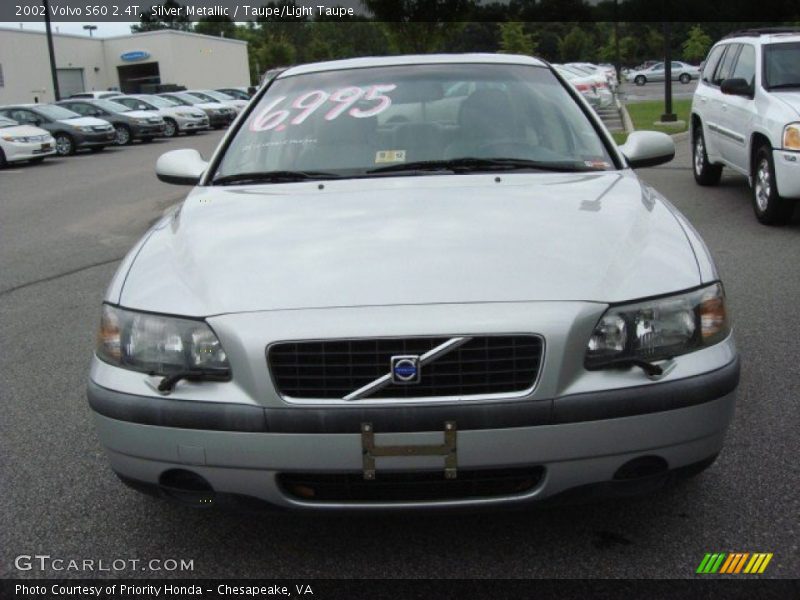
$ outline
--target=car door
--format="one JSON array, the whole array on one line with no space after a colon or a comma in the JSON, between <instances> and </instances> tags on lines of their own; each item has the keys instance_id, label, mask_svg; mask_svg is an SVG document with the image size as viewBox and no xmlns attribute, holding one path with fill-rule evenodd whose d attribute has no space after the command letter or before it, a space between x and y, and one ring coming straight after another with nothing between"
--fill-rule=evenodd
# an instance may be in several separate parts
<instances>
[{"instance_id":1,"label":"car door","mask_svg":"<svg viewBox=\"0 0 800 600\"><path fill-rule=\"evenodd\" d=\"M753 122L755 118L755 104L754 97L731 95L722 95L722 108L719 121L720 146L723 159L736 169L746 174L749 172L749 137L748 132L752 130ZM740 49L736 56L736 60L726 78L742 78L749 82L752 90L754 90L756 69L756 51L754 46L750 44L740 44Z\"/></svg>"},{"instance_id":2,"label":"car door","mask_svg":"<svg viewBox=\"0 0 800 600\"><path fill-rule=\"evenodd\" d=\"M651 67L649 73L646 74L648 81L659 82L664 81L665 77L665 66L663 62L655 64Z\"/></svg>"},{"instance_id":3,"label":"car door","mask_svg":"<svg viewBox=\"0 0 800 600\"><path fill-rule=\"evenodd\" d=\"M727 44L723 54L715 67L709 83L711 90L708 95L708 106L706 120L706 144L709 157L724 158L723 151L727 137L729 133L726 127L722 124L727 109L727 97L722 94L720 90L721 82L730 76L737 56L741 46L740 44Z\"/></svg>"}]
</instances>

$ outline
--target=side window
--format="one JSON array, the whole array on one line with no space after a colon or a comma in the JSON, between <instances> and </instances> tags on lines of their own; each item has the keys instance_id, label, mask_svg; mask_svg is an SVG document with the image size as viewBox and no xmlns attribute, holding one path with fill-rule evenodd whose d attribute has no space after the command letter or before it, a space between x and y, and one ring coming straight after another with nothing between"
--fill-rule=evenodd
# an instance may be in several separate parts
<instances>
[{"instance_id":1,"label":"side window","mask_svg":"<svg viewBox=\"0 0 800 600\"><path fill-rule=\"evenodd\" d=\"M731 75L731 78L740 78L744 79L749 83L751 87L754 85L755 77L755 50L753 46L749 45L742 45L742 50L740 51L738 59Z\"/></svg>"},{"instance_id":2,"label":"side window","mask_svg":"<svg viewBox=\"0 0 800 600\"><path fill-rule=\"evenodd\" d=\"M705 62L702 74L702 80L705 82L711 82L714 71L719 61L727 46L725 45L721 45L712 49Z\"/></svg>"},{"instance_id":3,"label":"side window","mask_svg":"<svg viewBox=\"0 0 800 600\"><path fill-rule=\"evenodd\" d=\"M664 69L664 63L658 63L654 65L653 64L652 70L657 71L665 70Z\"/></svg>"},{"instance_id":4,"label":"side window","mask_svg":"<svg viewBox=\"0 0 800 600\"><path fill-rule=\"evenodd\" d=\"M137 101L133 99L129 98L117 98L115 101L126 106L130 108L136 108Z\"/></svg>"},{"instance_id":5,"label":"side window","mask_svg":"<svg viewBox=\"0 0 800 600\"><path fill-rule=\"evenodd\" d=\"M18 110L13 111L11 118L21 124L29 124L34 122L37 120L35 115L31 112L26 110L16 109Z\"/></svg>"},{"instance_id":6,"label":"side window","mask_svg":"<svg viewBox=\"0 0 800 600\"><path fill-rule=\"evenodd\" d=\"M736 57L741 46L740 44L730 44L726 52L714 74L712 81L713 85L720 85L723 80L730 77Z\"/></svg>"}]
</instances>

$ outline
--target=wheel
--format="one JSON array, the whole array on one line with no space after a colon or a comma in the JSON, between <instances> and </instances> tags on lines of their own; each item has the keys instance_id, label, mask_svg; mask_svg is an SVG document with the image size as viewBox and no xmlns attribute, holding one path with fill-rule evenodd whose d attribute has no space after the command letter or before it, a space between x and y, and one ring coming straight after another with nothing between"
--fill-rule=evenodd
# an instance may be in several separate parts
<instances>
[{"instance_id":1,"label":"wheel","mask_svg":"<svg viewBox=\"0 0 800 600\"><path fill-rule=\"evenodd\" d=\"M105 146L93 146L95 147L91 147L90 150L93 153L97 153L103 151L105 148Z\"/></svg>"},{"instance_id":2,"label":"wheel","mask_svg":"<svg viewBox=\"0 0 800 600\"><path fill-rule=\"evenodd\" d=\"M70 135L65 133L57 133L55 136L55 146L58 155L63 156L73 155L75 152L75 147L74 142Z\"/></svg>"},{"instance_id":3,"label":"wheel","mask_svg":"<svg viewBox=\"0 0 800 600\"><path fill-rule=\"evenodd\" d=\"M172 119L166 118L165 121L164 137L171 138L176 136L178 132L178 127L176 122Z\"/></svg>"},{"instance_id":4,"label":"wheel","mask_svg":"<svg viewBox=\"0 0 800 600\"><path fill-rule=\"evenodd\" d=\"M699 125L694 128L692 151L693 165L693 172L695 180L700 186L708 186L717 185L720 180L722 172L722 165L712 164L709 161L706 150L702 126Z\"/></svg>"},{"instance_id":5,"label":"wheel","mask_svg":"<svg viewBox=\"0 0 800 600\"><path fill-rule=\"evenodd\" d=\"M646 77L642 75L639 75L634 78L634 82L636 86L641 86L645 85L646 81Z\"/></svg>"},{"instance_id":6,"label":"wheel","mask_svg":"<svg viewBox=\"0 0 800 600\"><path fill-rule=\"evenodd\" d=\"M7 163L5 155L1 147L0 149L0 169L1 169L7 166Z\"/></svg>"},{"instance_id":7,"label":"wheel","mask_svg":"<svg viewBox=\"0 0 800 600\"><path fill-rule=\"evenodd\" d=\"M753 206L756 217L761 223L769 225L784 225L791 219L794 208L794 200L780 197L777 189L774 166L772 156L772 151L769 145L765 144L758 149L754 160L752 194Z\"/></svg>"},{"instance_id":8,"label":"wheel","mask_svg":"<svg viewBox=\"0 0 800 600\"><path fill-rule=\"evenodd\" d=\"M130 144L132 142L132 138L130 130L127 126L123 125L116 125L115 128L116 135L115 140L115 144L121 146Z\"/></svg>"},{"instance_id":9,"label":"wheel","mask_svg":"<svg viewBox=\"0 0 800 600\"><path fill-rule=\"evenodd\" d=\"M687 73L682 73L678 78L680 83L684 84L688 84L691 80L691 76Z\"/></svg>"}]
</instances>

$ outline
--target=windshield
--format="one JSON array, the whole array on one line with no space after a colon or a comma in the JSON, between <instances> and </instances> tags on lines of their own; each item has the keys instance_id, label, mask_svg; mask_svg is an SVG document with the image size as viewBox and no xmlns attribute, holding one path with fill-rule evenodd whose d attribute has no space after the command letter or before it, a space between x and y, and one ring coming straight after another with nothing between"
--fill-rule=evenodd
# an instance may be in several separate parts
<instances>
[{"instance_id":1,"label":"windshield","mask_svg":"<svg viewBox=\"0 0 800 600\"><path fill-rule=\"evenodd\" d=\"M320 172L336 176L357 176L390 169L396 172L423 161L456 161L460 159L514 159L560 170L612 169L614 164L592 124L567 91L546 67L493 64L445 64L366 68L323 72L276 79L235 135L217 169L214 180L247 173L282 172Z\"/></svg>"},{"instance_id":2,"label":"windshield","mask_svg":"<svg viewBox=\"0 0 800 600\"><path fill-rule=\"evenodd\" d=\"M163 99L168 102L173 106L185 106L190 105L189 103L176 97L172 96L163 95L158 97Z\"/></svg>"},{"instance_id":3,"label":"windshield","mask_svg":"<svg viewBox=\"0 0 800 600\"><path fill-rule=\"evenodd\" d=\"M162 97L151 95L142 95L134 98L140 100L155 107L162 108L171 108L177 105L168 99Z\"/></svg>"},{"instance_id":4,"label":"windshield","mask_svg":"<svg viewBox=\"0 0 800 600\"><path fill-rule=\"evenodd\" d=\"M210 91L198 92L191 92L195 95L202 98L205 98L212 102L221 101L223 102L235 99L226 94L220 92Z\"/></svg>"},{"instance_id":5,"label":"windshield","mask_svg":"<svg viewBox=\"0 0 800 600\"><path fill-rule=\"evenodd\" d=\"M109 112L119 113L130 112L132 109L122 104L109 100L98 99L94 101L94 104L100 108Z\"/></svg>"},{"instance_id":6,"label":"windshield","mask_svg":"<svg viewBox=\"0 0 800 600\"><path fill-rule=\"evenodd\" d=\"M208 102L208 100L204 100L194 95L184 92L179 93L174 93L173 96L181 100L190 105L202 104L203 103Z\"/></svg>"},{"instance_id":7,"label":"windshield","mask_svg":"<svg viewBox=\"0 0 800 600\"><path fill-rule=\"evenodd\" d=\"M791 43L771 44L764 47L764 69L763 84L766 89L785 88L800 88L800 42Z\"/></svg>"},{"instance_id":8,"label":"windshield","mask_svg":"<svg viewBox=\"0 0 800 600\"><path fill-rule=\"evenodd\" d=\"M73 111L60 106L52 105L38 105L35 110L45 117L55 120L67 120L81 117L81 115Z\"/></svg>"},{"instance_id":9,"label":"windshield","mask_svg":"<svg viewBox=\"0 0 800 600\"><path fill-rule=\"evenodd\" d=\"M226 89L223 93L235 99L245 100L249 100L250 96L245 92L241 90L233 89Z\"/></svg>"}]
</instances>

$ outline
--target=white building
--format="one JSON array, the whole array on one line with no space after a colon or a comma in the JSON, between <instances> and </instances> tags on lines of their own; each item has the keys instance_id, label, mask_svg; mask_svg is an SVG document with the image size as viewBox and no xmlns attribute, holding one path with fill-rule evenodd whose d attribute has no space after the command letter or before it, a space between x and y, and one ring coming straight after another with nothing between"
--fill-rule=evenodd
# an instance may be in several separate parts
<instances>
[{"instance_id":1,"label":"white building","mask_svg":"<svg viewBox=\"0 0 800 600\"><path fill-rule=\"evenodd\" d=\"M173 30L160 30L149 32L104 38L64 34L53 34L58 79L61 98L83 91L117 89L131 93L142 91L141 85L157 83L182 85L188 88L214 88L246 85L250 83L246 42ZM27 102L51 102L55 100L50 67L46 34L38 31L0 28L0 105Z\"/></svg>"}]
</instances>

